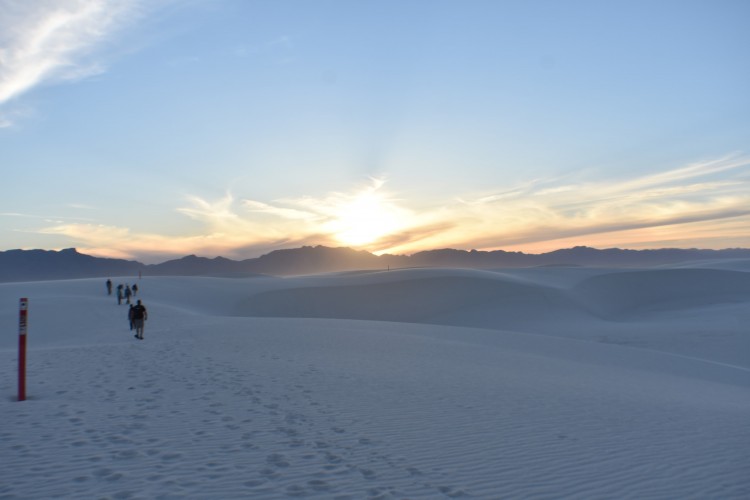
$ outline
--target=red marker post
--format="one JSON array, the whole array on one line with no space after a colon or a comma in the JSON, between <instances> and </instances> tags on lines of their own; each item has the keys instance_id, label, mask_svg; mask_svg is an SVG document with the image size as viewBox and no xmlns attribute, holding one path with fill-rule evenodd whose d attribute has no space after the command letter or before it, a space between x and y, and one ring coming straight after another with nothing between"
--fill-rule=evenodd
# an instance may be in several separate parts
<instances>
[{"instance_id":1,"label":"red marker post","mask_svg":"<svg viewBox=\"0 0 750 500\"><path fill-rule=\"evenodd\" d=\"M20 298L19 323L19 336L18 385L18 401L24 401L26 398L25 382L26 372L26 344L27 324L28 298Z\"/></svg>"}]
</instances>

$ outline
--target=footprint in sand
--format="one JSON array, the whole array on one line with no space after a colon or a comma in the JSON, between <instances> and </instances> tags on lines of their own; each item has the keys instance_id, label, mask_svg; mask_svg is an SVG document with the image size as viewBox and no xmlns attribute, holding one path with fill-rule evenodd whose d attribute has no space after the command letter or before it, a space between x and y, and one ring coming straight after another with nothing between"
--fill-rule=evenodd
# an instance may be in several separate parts
<instances>
[{"instance_id":1,"label":"footprint in sand","mask_svg":"<svg viewBox=\"0 0 750 500\"><path fill-rule=\"evenodd\" d=\"M266 483L266 481L261 479L256 480L244 481L243 485L250 488L254 488L260 486L261 486Z\"/></svg>"},{"instance_id":2,"label":"footprint in sand","mask_svg":"<svg viewBox=\"0 0 750 500\"><path fill-rule=\"evenodd\" d=\"M424 474L422 471L415 467L409 467L406 469L410 476L420 476Z\"/></svg>"},{"instance_id":3,"label":"footprint in sand","mask_svg":"<svg viewBox=\"0 0 750 500\"><path fill-rule=\"evenodd\" d=\"M266 461L268 464L278 468L284 468L289 467L290 464L282 454L275 453L267 456Z\"/></svg>"},{"instance_id":4,"label":"footprint in sand","mask_svg":"<svg viewBox=\"0 0 750 500\"><path fill-rule=\"evenodd\" d=\"M330 489L330 485L327 481L319 479L316 479L308 481L308 486L310 486L313 490L320 491L325 491Z\"/></svg>"},{"instance_id":5,"label":"footprint in sand","mask_svg":"<svg viewBox=\"0 0 750 500\"><path fill-rule=\"evenodd\" d=\"M325 454L325 458L328 463L333 464L337 464L342 462L343 461L342 457L328 451L326 451Z\"/></svg>"},{"instance_id":6,"label":"footprint in sand","mask_svg":"<svg viewBox=\"0 0 750 500\"><path fill-rule=\"evenodd\" d=\"M270 479L273 479L279 477L280 475L277 471L271 468L265 468L261 470L260 469L260 474Z\"/></svg>"},{"instance_id":7,"label":"footprint in sand","mask_svg":"<svg viewBox=\"0 0 750 500\"><path fill-rule=\"evenodd\" d=\"M293 497L302 497L307 495L307 492L305 488L299 485L291 485L286 488L286 494Z\"/></svg>"},{"instance_id":8,"label":"footprint in sand","mask_svg":"<svg viewBox=\"0 0 750 500\"><path fill-rule=\"evenodd\" d=\"M359 471L365 479L374 479L378 476L377 475L373 470L364 468L360 468Z\"/></svg>"},{"instance_id":9,"label":"footprint in sand","mask_svg":"<svg viewBox=\"0 0 750 500\"><path fill-rule=\"evenodd\" d=\"M458 490L452 487L448 486L440 486L436 489L442 494L450 498L457 498L467 496L467 494L462 490L458 489Z\"/></svg>"}]
</instances>

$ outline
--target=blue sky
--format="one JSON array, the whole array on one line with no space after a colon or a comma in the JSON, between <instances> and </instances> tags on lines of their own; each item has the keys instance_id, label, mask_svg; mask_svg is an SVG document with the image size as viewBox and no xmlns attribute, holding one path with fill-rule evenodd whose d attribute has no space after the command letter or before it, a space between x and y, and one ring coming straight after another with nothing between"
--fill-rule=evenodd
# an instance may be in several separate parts
<instances>
[{"instance_id":1,"label":"blue sky","mask_svg":"<svg viewBox=\"0 0 750 500\"><path fill-rule=\"evenodd\" d=\"M750 33L750 3L743 1L395 1L109 0L23 2L0 0L0 165L4 180L0 208L0 249L76 247L86 253L156 262L188 254L249 258L273 249L312 244L355 247L377 252L406 253L441 247L514 250L538 252L577 245L634 248L675 247L750 247Z\"/></svg>"}]
</instances>

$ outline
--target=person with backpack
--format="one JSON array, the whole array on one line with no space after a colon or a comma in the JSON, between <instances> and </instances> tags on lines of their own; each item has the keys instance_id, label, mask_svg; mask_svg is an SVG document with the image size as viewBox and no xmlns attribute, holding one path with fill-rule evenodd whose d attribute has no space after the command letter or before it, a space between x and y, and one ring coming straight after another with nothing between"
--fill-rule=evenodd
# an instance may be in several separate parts
<instances>
[{"instance_id":1,"label":"person with backpack","mask_svg":"<svg viewBox=\"0 0 750 500\"><path fill-rule=\"evenodd\" d=\"M128 319L131 332L134 328L134 315L133 311L134 307L133 304L130 304L128 314Z\"/></svg>"},{"instance_id":2,"label":"person with backpack","mask_svg":"<svg viewBox=\"0 0 750 500\"><path fill-rule=\"evenodd\" d=\"M140 298L135 305L132 310L133 322L136 332L135 337L143 341L144 325L145 322L148 318L147 309L142 304Z\"/></svg>"}]
</instances>

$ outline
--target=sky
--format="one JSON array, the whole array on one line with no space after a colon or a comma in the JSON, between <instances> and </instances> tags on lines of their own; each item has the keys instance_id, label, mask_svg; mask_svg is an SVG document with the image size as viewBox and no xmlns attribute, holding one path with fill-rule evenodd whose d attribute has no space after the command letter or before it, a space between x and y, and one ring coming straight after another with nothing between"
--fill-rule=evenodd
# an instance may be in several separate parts
<instances>
[{"instance_id":1,"label":"sky","mask_svg":"<svg viewBox=\"0 0 750 500\"><path fill-rule=\"evenodd\" d=\"M78 248L82 253L154 263L190 254L241 259L304 245L346 246L378 253L406 254L437 248L542 252L579 245L641 249L666 247L707 248L750 247L750 33L750 3L743 0L670 1L336 0L0 0L0 250Z\"/></svg>"}]
</instances>

